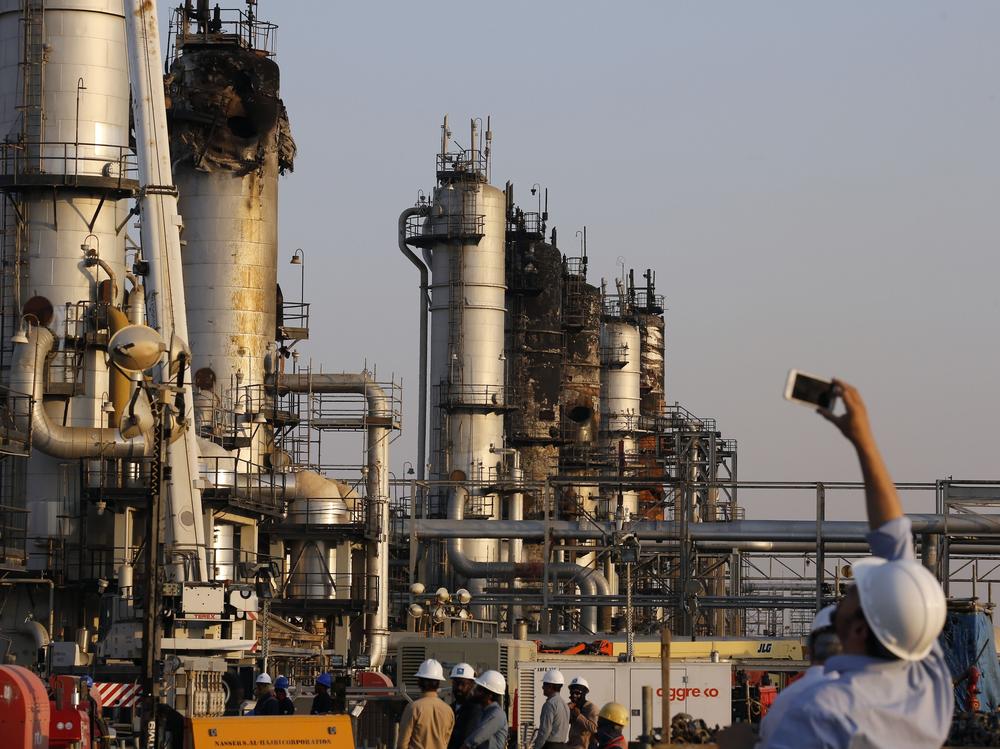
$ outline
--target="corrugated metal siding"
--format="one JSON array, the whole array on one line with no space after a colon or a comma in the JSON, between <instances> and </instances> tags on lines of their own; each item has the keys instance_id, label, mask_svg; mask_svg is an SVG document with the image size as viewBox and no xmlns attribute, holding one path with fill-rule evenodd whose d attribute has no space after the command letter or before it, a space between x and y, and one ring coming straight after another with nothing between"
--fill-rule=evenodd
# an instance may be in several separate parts
<instances>
[{"instance_id":1,"label":"corrugated metal siding","mask_svg":"<svg viewBox=\"0 0 1000 749\"><path fill-rule=\"evenodd\" d=\"M400 682L405 688L407 692L414 693L418 692L418 686L416 681L415 674L421 664L427 657L427 648L423 645L407 645L400 648L400 655L401 673L398 675Z\"/></svg>"},{"instance_id":2,"label":"corrugated metal siding","mask_svg":"<svg viewBox=\"0 0 1000 749\"><path fill-rule=\"evenodd\" d=\"M535 712L534 673L533 669L523 668L520 673L518 689L518 698L519 726L517 727L519 736L519 746L527 746L534 730L533 719Z\"/></svg>"}]
</instances>

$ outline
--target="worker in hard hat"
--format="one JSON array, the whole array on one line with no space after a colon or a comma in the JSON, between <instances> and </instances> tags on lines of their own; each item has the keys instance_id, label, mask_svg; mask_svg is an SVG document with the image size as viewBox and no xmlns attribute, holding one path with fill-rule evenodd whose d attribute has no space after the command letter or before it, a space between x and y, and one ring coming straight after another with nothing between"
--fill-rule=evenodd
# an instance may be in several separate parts
<instances>
[{"instance_id":1,"label":"worker in hard hat","mask_svg":"<svg viewBox=\"0 0 1000 749\"><path fill-rule=\"evenodd\" d=\"M494 670L487 670L475 679L474 699L480 704L482 711L479 723L470 735L465 738L462 749L507 749L508 728L507 716L501 704L506 692L506 681L502 674Z\"/></svg>"},{"instance_id":2,"label":"worker in hard hat","mask_svg":"<svg viewBox=\"0 0 1000 749\"><path fill-rule=\"evenodd\" d=\"M271 677L266 673L261 673L256 677L255 684L255 693L257 700L251 714L256 716L269 715L279 715L279 709L278 702L275 696Z\"/></svg>"},{"instance_id":3,"label":"worker in hard hat","mask_svg":"<svg viewBox=\"0 0 1000 749\"><path fill-rule=\"evenodd\" d=\"M406 705L400 720L397 749L446 749L455 721L455 713L438 695L438 691L445 679L442 665L436 659L428 659L421 664L415 675L422 697Z\"/></svg>"},{"instance_id":4,"label":"worker in hard hat","mask_svg":"<svg viewBox=\"0 0 1000 749\"><path fill-rule=\"evenodd\" d=\"M570 719L569 734L567 745L569 749L588 749L592 735L596 732L599 713L598 708L586 698L590 690L589 682L584 678L579 676L572 678L568 686Z\"/></svg>"},{"instance_id":5,"label":"worker in hard hat","mask_svg":"<svg viewBox=\"0 0 1000 749\"><path fill-rule=\"evenodd\" d=\"M285 676L279 675L274 682L274 691L279 707L278 715L293 715L295 711L294 705L288 694L289 681Z\"/></svg>"},{"instance_id":6,"label":"worker in hard hat","mask_svg":"<svg viewBox=\"0 0 1000 749\"><path fill-rule=\"evenodd\" d=\"M569 734L570 712L566 702L562 699L561 691L566 679L558 669L550 669L544 675L542 681L542 691L547 700L542 706L538 725L533 743L533 749L565 749Z\"/></svg>"},{"instance_id":7,"label":"worker in hard hat","mask_svg":"<svg viewBox=\"0 0 1000 749\"><path fill-rule=\"evenodd\" d=\"M475 687L475 671L469 663L458 663L451 669L450 676L452 686L453 706L455 713L455 723L448 744L448 749L460 749L468 735L478 726L482 713L482 707L473 694Z\"/></svg>"},{"instance_id":8,"label":"worker in hard hat","mask_svg":"<svg viewBox=\"0 0 1000 749\"><path fill-rule=\"evenodd\" d=\"M310 715L323 715L332 713L334 709L334 702L330 692L333 682L332 678L329 673L323 671L316 679L314 688L315 690L315 696L310 711Z\"/></svg>"},{"instance_id":9,"label":"worker in hard hat","mask_svg":"<svg viewBox=\"0 0 1000 749\"><path fill-rule=\"evenodd\" d=\"M838 675L835 670L826 671L824 665L829 658L841 652L841 645L833 626L833 614L837 605L830 605L821 609L813 619L807 641L806 649L811 665L801 677L782 690L769 708L760 725L760 739L765 742L774 732L788 708L800 693L820 680L834 678Z\"/></svg>"},{"instance_id":10,"label":"worker in hard hat","mask_svg":"<svg viewBox=\"0 0 1000 749\"><path fill-rule=\"evenodd\" d=\"M856 449L864 478L868 520L872 531L868 537L873 555L852 565L855 584L837 606L832 622L844 652L828 659L825 668L838 674L834 679L819 681L799 694L765 745L770 749L815 746L831 747L870 746L938 749L945 741L951 724L954 701L951 675L937 640L946 619L946 599L934 575L915 560L910 520L904 515L896 489L875 442L864 403L854 387L834 379L834 392L845 405L843 415L821 408L822 415L836 425Z\"/></svg>"},{"instance_id":11,"label":"worker in hard hat","mask_svg":"<svg viewBox=\"0 0 1000 749\"><path fill-rule=\"evenodd\" d=\"M622 732L628 721L628 709L616 702L608 702L599 710L596 730L590 741L590 749L627 749L628 743Z\"/></svg>"}]
</instances>

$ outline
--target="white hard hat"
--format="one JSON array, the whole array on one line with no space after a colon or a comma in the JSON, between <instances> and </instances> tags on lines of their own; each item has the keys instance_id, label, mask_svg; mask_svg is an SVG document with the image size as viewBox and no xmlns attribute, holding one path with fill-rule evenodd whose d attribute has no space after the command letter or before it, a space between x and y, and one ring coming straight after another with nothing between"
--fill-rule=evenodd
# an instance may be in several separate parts
<instances>
[{"instance_id":1,"label":"white hard hat","mask_svg":"<svg viewBox=\"0 0 1000 749\"><path fill-rule=\"evenodd\" d=\"M859 594L861 608L870 628L880 642L893 654L906 661L922 660L929 652L945 624L947 610L946 599L939 583L930 571L914 560L888 561L878 557L868 557L853 564L853 571Z\"/></svg>"},{"instance_id":2,"label":"white hard hat","mask_svg":"<svg viewBox=\"0 0 1000 749\"><path fill-rule=\"evenodd\" d=\"M439 661L433 659L429 659L422 662L415 675L418 678L445 682L445 678L442 666Z\"/></svg>"},{"instance_id":3,"label":"white hard hat","mask_svg":"<svg viewBox=\"0 0 1000 749\"><path fill-rule=\"evenodd\" d=\"M450 673L450 678L454 679L458 678L463 679L475 679L475 672L472 666L467 663L457 663L452 669Z\"/></svg>"},{"instance_id":4,"label":"white hard hat","mask_svg":"<svg viewBox=\"0 0 1000 749\"><path fill-rule=\"evenodd\" d=\"M572 679L569 684L569 689L571 690L575 687L581 688L589 692L590 688L589 682L585 678L577 676Z\"/></svg>"},{"instance_id":5,"label":"white hard hat","mask_svg":"<svg viewBox=\"0 0 1000 749\"><path fill-rule=\"evenodd\" d=\"M479 686L499 696L505 695L506 690L506 681L502 674L494 670L487 670L475 679L475 683Z\"/></svg>"},{"instance_id":6,"label":"white hard hat","mask_svg":"<svg viewBox=\"0 0 1000 749\"><path fill-rule=\"evenodd\" d=\"M255 683L258 684L272 684L272 680L270 676L266 673L262 673L257 676Z\"/></svg>"},{"instance_id":7,"label":"white hard hat","mask_svg":"<svg viewBox=\"0 0 1000 749\"><path fill-rule=\"evenodd\" d=\"M818 611L813 620L810 627L810 633L829 628L833 626L833 615L836 609L836 605L832 604L823 608Z\"/></svg>"},{"instance_id":8,"label":"white hard hat","mask_svg":"<svg viewBox=\"0 0 1000 749\"><path fill-rule=\"evenodd\" d=\"M551 669L543 675L542 684L548 684L561 686L565 684L565 680L563 674L557 669Z\"/></svg>"}]
</instances>

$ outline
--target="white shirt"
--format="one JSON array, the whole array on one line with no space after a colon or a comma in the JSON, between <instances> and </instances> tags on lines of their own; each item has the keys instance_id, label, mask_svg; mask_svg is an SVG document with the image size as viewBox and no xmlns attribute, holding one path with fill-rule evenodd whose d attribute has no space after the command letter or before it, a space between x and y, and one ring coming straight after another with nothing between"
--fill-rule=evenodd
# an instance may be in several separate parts
<instances>
[{"instance_id":1,"label":"white shirt","mask_svg":"<svg viewBox=\"0 0 1000 749\"><path fill-rule=\"evenodd\" d=\"M862 655L836 655L827 660L825 668L838 673L836 678L818 680L801 692L765 745L769 749L840 749L868 747L919 749L939 749L947 737L951 724L954 702L952 679L940 642L935 642L929 654L920 661L888 660ZM888 522L867 536L873 554L888 560L914 559L911 524L909 518L901 517Z\"/></svg>"}]
</instances>

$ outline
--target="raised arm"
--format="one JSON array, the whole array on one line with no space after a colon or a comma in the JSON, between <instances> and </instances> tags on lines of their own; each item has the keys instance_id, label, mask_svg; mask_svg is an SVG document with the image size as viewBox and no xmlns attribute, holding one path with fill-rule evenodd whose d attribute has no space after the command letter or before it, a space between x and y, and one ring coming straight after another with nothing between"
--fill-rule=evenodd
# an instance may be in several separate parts
<instances>
[{"instance_id":1,"label":"raised arm","mask_svg":"<svg viewBox=\"0 0 1000 749\"><path fill-rule=\"evenodd\" d=\"M865 488L867 514L870 528L875 530L892 520L903 516L902 506L897 491L876 444L864 403L856 388L842 381L834 379L834 392L844 402L845 412L839 416L826 409L818 409L819 413L836 425L856 449L862 471Z\"/></svg>"}]
</instances>

